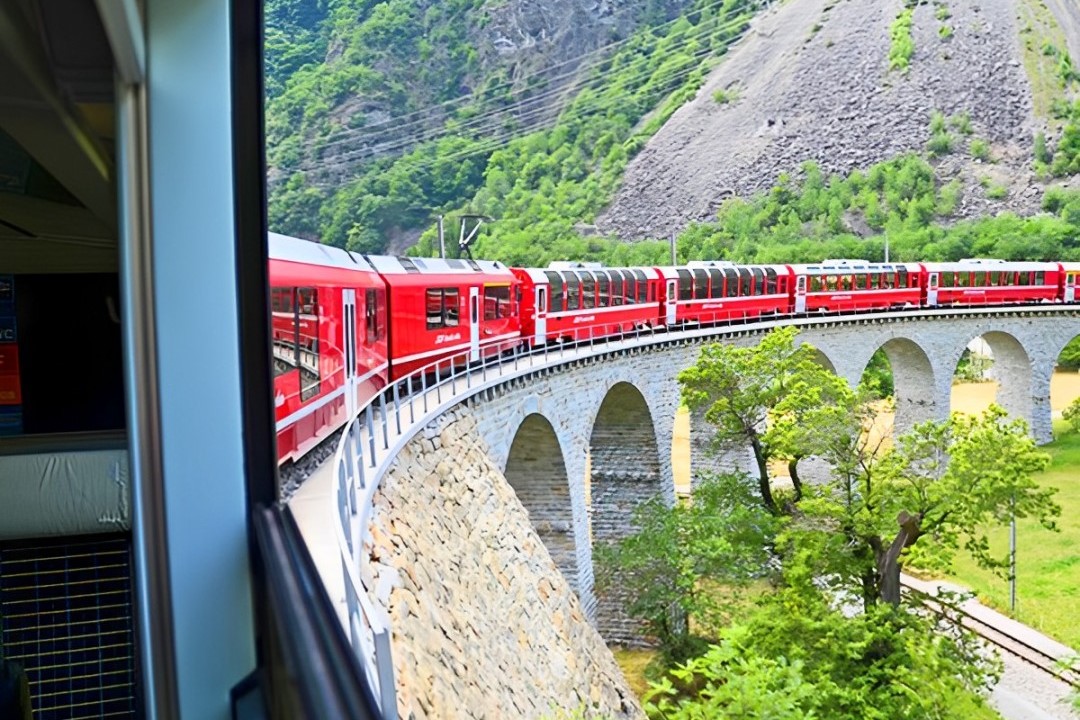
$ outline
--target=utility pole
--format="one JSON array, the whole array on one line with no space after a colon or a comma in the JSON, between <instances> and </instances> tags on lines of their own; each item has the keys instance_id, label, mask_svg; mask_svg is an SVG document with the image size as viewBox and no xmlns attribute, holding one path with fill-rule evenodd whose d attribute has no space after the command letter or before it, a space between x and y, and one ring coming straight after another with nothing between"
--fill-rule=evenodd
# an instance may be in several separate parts
<instances>
[{"instance_id":1,"label":"utility pole","mask_svg":"<svg viewBox=\"0 0 1080 720\"><path fill-rule=\"evenodd\" d=\"M1016 532L1015 496L1012 499L1012 513L1010 528L1010 568L1009 572L1010 590L1010 612L1014 617L1016 613L1016 550L1017 543Z\"/></svg>"},{"instance_id":2,"label":"utility pole","mask_svg":"<svg viewBox=\"0 0 1080 720\"><path fill-rule=\"evenodd\" d=\"M445 259L446 255L444 231L444 216L440 214L437 219L439 250L439 257Z\"/></svg>"},{"instance_id":3,"label":"utility pole","mask_svg":"<svg viewBox=\"0 0 1080 720\"><path fill-rule=\"evenodd\" d=\"M669 235L671 262L673 266L678 264L677 261L676 246L677 248L676 239L676 233L672 230Z\"/></svg>"}]
</instances>

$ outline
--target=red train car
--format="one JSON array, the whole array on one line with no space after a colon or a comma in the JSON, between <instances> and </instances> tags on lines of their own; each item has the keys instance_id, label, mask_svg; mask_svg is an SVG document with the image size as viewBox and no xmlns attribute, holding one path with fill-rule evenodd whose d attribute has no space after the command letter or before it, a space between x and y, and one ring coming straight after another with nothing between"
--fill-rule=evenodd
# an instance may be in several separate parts
<instances>
[{"instance_id":1,"label":"red train car","mask_svg":"<svg viewBox=\"0 0 1080 720\"><path fill-rule=\"evenodd\" d=\"M810 312L836 312L911 307L919 306L923 298L924 273L922 264L872 263L861 260L826 260L818 264L791 266L795 279L793 311L797 313Z\"/></svg>"},{"instance_id":2,"label":"red train car","mask_svg":"<svg viewBox=\"0 0 1080 720\"><path fill-rule=\"evenodd\" d=\"M571 341L616 335L641 327L660 325L658 309L659 275L653 268L605 268L597 263L554 263L547 270L512 268L521 285L521 333L526 342L535 345L564 340Z\"/></svg>"},{"instance_id":3,"label":"red train car","mask_svg":"<svg viewBox=\"0 0 1080 720\"><path fill-rule=\"evenodd\" d=\"M369 256L368 260L385 282L388 294L388 310L394 321L389 343L391 379L395 380L441 359L468 351L470 361L505 350L509 342L520 337L516 278L506 266L497 262L472 260Z\"/></svg>"},{"instance_id":4,"label":"red train car","mask_svg":"<svg viewBox=\"0 0 1080 720\"><path fill-rule=\"evenodd\" d=\"M271 233L269 239L275 410L279 462L298 459L345 422L358 406L387 384L388 378L387 347L388 328L385 284L364 257L340 249Z\"/></svg>"},{"instance_id":5,"label":"red train car","mask_svg":"<svg viewBox=\"0 0 1080 720\"><path fill-rule=\"evenodd\" d=\"M1059 263L1041 262L1011 262L995 259L966 259L958 262L940 263L928 263L924 265L927 276L925 302L928 307L944 305L971 305L1050 302L1058 301L1062 294L1062 267Z\"/></svg>"},{"instance_id":6,"label":"red train car","mask_svg":"<svg viewBox=\"0 0 1080 720\"><path fill-rule=\"evenodd\" d=\"M681 266L656 268L664 284L661 305L662 320L666 325L703 324L736 320L789 312L794 282L790 267L782 265L737 265L724 261L700 261Z\"/></svg>"},{"instance_id":7,"label":"red train car","mask_svg":"<svg viewBox=\"0 0 1080 720\"><path fill-rule=\"evenodd\" d=\"M1060 263L1060 275L1059 277L1060 289L1058 296L1064 303L1073 303L1080 302L1080 291L1077 290L1080 285L1080 263Z\"/></svg>"}]
</instances>

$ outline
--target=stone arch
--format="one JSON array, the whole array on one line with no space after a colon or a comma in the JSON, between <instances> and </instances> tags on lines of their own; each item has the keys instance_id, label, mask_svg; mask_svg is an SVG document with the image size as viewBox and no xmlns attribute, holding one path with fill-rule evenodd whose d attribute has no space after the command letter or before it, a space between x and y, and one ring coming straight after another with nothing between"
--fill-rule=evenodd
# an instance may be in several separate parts
<instances>
[{"instance_id":1,"label":"stone arch","mask_svg":"<svg viewBox=\"0 0 1080 720\"><path fill-rule=\"evenodd\" d=\"M948 397L941 398L933 364L923 347L911 339L896 336L884 342L880 347L885 353L893 372L895 406L894 433L898 435L903 434L919 423L934 419L942 419L948 416Z\"/></svg>"},{"instance_id":2,"label":"stone arch","mask_svg":"<svg viewBox=\"0 0 1080 720\"><path fill-rule=\"evenodd\" d=\"M599 407L590 432L591 492L591 524L593 545L616 541L634 532L633 514L638 505L656 497L666 498L659 450L651 411L641 391L630 382L620 381L610 387ZM636 643L641 641L640 625L628 617L623 609L625 600L618 591L616 582L613 586L604 596L598 596L596 620L599 631L610 642Z\"/></svg>"},{"instance_id":3,"label":"stone arch","mask_svg":"<svg viewBox=\"0 0 1080 720\"><path fill-rule=\"evenodd\" d=\"M511 443L504 476L529 514L531 523L557 566L572 587L579 590L579 569L571 488L559 438L549 420L539 413L529 413L521 422Z\"/></svg>"},{"instance_id":4,"label":"stone arch","mask_svg":"<svg viewBox=\"0 0 1080 720\"><path fill-rule=\"evenodd\" d=\"M1025 419L1031 425L1033 408L1032 365L1031 359L1022 342L1009 332L994 330L968 339L961 347L954 357L952 367L954 372L964 348L974 339L981 337L992 353L994 363L990 371L990 377L999 383L996 402L1012 416Z\"/></svg>"}]
</instances>

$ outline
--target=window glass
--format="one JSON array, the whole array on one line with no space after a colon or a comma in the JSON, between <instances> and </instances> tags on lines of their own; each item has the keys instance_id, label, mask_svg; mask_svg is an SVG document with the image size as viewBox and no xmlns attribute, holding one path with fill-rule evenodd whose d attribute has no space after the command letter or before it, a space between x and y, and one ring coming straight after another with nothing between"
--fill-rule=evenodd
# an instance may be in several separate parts
<instances>
[{"instance_id":1,"label":"window glass","mask_svg":"<svg viewBox=\"0 0 1080 720\"><path fill-rule=\"evenodd\" d=\"M812 292L817 292L823 290L822 276L814 275L810 277L810 286L809 290Z\"/></svg>"},{"instance_id":2,"label":"window glass","mask_svg":"<svg viewBox=\"0 0 1080 720\"><path fill-rule=\"evenodd\" d=\"M723 295L725 297L733 297L737 296L738 292L739 277L737 271L731 267L723 271L724 273L725 281Z\"/></svg>"},{"instance_id":3,"label":"window glass","mask_svg":"<svg viewBox=\"0 0 1080 720\"><path fill-rule=\"evenodd\" d=\"M703 299L708 298L708 272L704 269L693 269L694 283L694 295L695 299Z\"/></svg>"},{"instance_id":4,"label":"window glass","mask_svg":"<svg viewBox=\"0 0 1080 720\"><path fill-rule=\"evenodd\" d=\"M766 278L766 284L765 293L769 295L777 294L778 290L777 272L773 269L770 268L765 270Z\"/></svg>"},{"instance_id":5,"label":"window glass","mask_svg":"<svg viewBox=\"0 0 1080 720\"><path fill-rule=\"evenodd\" d=\"M1045 284L1045 271L1035 271L1035 284L1040 285Z\"/></svg>"},{"instance_id":6,"label":"window glass","mask_svg":"<svg viewBox=\"0 0 1080 720\"><path fill-rule=\"evenodd\" d=\"M693 283L690 270L680 269L677 271L678 277L678 297L680 301L689 300L693 299Z\"/></svg>"},{"instance_id":7,"label":"window glass","mask_svg":"<svg viewBox=\"0 0 1080 720\"><path fill-rule=\"evenodd\" d=\"M274 287L271 292L272 312L272 333L274 376L282 375L299 367L297 334L299 330L295 311L294 297L296 292L295 288Z\"/></svg>"},{"instance_id":8,"label":"window glass","mask_svg":"<svg viewBox=\"0 0 1080 720\"><path fill-rule=\"evenodd\" d=\"M606 271L596 271L597 293L597 306L602 308L611 306L610 295L610 277Z\"/></svg>"},{"instance_id":9,"label":"window glass","mask_svg":"<svg viewBox=\"0 0 1080 720\"><path fill-rule=\"evenodd\" d=\"M579 279L575 273L571 272L566 272L564 276L566 281L566 288L567 295L566 310L570 311L579 309L581 300L581 284Z\"/></svg>"},{"instance_id":10,"label":"window glass","mask_svg":"<svg viewBox=\"0 0 1080 720\"><path fill-rule=\"evenodd\" d=\"M562 276L558 272L550 271L546 271L545 274L549 283L549 293L550 301L548 310L551 312L561 312L564 308L564 297Z\"/></svg>"},{"instance_id":11,"label":"window glass","mask_svg":"<svg viewBox=\"0 0 1080 720\"><path fill-rule=\"evenodd\" d=\"M425 303L427 320L427 330L457 326L459 322L459 293L457 288L433 288L426 291Z\"/></svg>"},{"instance_id":12,"label":"window glass","mask_svg":"<svg viewBox=\"0 0 1080 720\"><path fill-rule=\"evenodd\" d=\"M305 401L318 394L320 389L319 344L319 318L318 293L315 288L298 288L297 293L298 325L298 336L301 401Z\"/></svg>"},{"instance_id":13,"label":"window glass","mask_svg":"<svg viewBox=\"0 0 1080 720\"><path fill-rule=\"evenodd\" d=\"M366 337L366 343L370 345L378 339L378 306L376 290L372 289L368 289L365 293L365 315Z\"/></svg>"},{"instance_id":14,"label":"window glass","mask_svg":"<svg viewBox=\"0 0 1080 720\"><path fill-rule=\"evenodd\" d=\"M582 297L581 309L594 309L596 300L596 283L591 273L587 272L580 272L581 279Z\"/></svg>"},{"instance_id":15,"label":"window glass","mask_svg":"<svg viewBox=\"0 0 1080 720\"><path fill-rule=\"evenodd\" d=\"M484 286L484 319L489 320L500 319L509 317L511 313L510 302L510 286Z\"/></svg>"},{"instance_id":16,"label":"window glass","mask_svg":"<svg viewBox=\"0 0 1080 720\"><path fill-rule=\"evenodd\" d=\"M723 290L724 278L723 274L719 269L711 268L709 269L710 285L710 290L709 297L714 298L714 299L723 297Z\"/></svg>"},{"instance_id":17,"label":"window glass","mask_svg":"<svg viewBox=\"0 0 1080 720\"><path fill-rule=\"evenodd\" d=\"M649 283L643 271L639 270L632 271L633 272L637 282L637 303L644 303L649 302Z\"/></svg>"}]
</instances>

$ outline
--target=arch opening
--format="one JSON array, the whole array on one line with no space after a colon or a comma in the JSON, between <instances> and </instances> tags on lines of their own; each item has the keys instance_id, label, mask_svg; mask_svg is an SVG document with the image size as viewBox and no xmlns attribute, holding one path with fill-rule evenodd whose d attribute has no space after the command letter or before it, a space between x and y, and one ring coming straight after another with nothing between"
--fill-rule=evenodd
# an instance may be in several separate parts
<instances>
[{"instance_id":1,"label":"arch opening","mask_svg":"<svg viewBox=\"0 0 1080 720\"><path fill-rule=\"evenodd\" d=\"M1073 425L1064 419L1066 409L1075 402L1080 401L1080 333L1067 342L1057 358L1050 385L1050 402L1054 435L1059 438L1063 433L1074 432ZM1080 417L1075 421L1080 427Z\"/></svg>"},{"instance_id":2,"label":"arch opening","mask_svg":"<svg viewBox=\"0 0 1080 720\"><path fill-rule=\"evenodd\" d=\"M630 383L620 382L610 388L597 413L590 436L590 469L586 492L589 500L591 538L594 544L612 543L630 535L637 529L632 516L639 505L657 497L664 497L660 457L652 416L644 396ZM640 623L630 618L624 609L628 599L619 592L619 583L611 582L607 592L598 595L597 627L608 642L640 643L642 639Z\"/></svg>"},{"instance_id":3,"label":"arch opening","mask_svg":"<svg viewBox=\"0 0 1080 720\"><path fill-rule=\"evenodd\" d=\"M876 424L876 431L892 436L903 434L920 422L947 416L947 407L939 407L933 366L925 350L912 340L905 338L892 338L881 345L872 356L862 374L862 379L873 381L877 385L879 396L893 398L893 413L890 420L888 412L882 412Z\"/></svg>"},{"instance_id":4,"label":"arch opening","mask_svg":"<svg viewBox=\"0 0 1080 720\"><path fill-rule=\"evenodd\" d=\"M956 361L953 372L950 405L952 411L974 414L982 413L991 403L997 402L1011 415L1031 421L1032 403L1032 370L1029 355L1020 342L1011 334L999 331L991 331L971 339L964 347Z\"/></svg>"},{"instance_id":5,"label":"arch opening","mask_svg":"<svg viewBox=\"0 0 1080 720\"><path fill-rule=\"evenodd\" d=\"M559 440L551 423L540 414L535 413L525 416L512 441L504 475L528 513L532 524L558 568L573 588L580 592L577 554L569 480Z\"/></svg>"}]
</instances>

